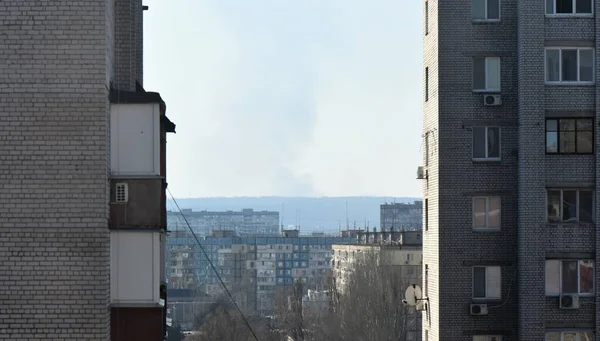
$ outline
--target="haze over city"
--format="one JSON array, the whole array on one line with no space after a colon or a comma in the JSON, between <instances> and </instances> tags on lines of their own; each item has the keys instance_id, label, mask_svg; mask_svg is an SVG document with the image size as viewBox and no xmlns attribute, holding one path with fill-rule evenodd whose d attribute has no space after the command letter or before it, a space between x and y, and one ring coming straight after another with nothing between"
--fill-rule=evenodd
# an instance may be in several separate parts
<instances>
[{"instance_id":1,"label":"haze over city","mask_svg":"<svg viewBox=\"0 0 600 341\"><path fill-rule=\"evenodd\" d=\"M421 160L421 58L422 52L420 6L418 2L338 0L332 1L299 1L189 0L167 1L149 0L143 3L151 8L145 14L145 46L145 88L159 89L168 106L167 113L177 124L177 134L169 137L168 148L169 188L175 197L246 196L284 195L289 196L421 196L421 185L415 178L415 171Z\"/></svg>"}]
</instances>

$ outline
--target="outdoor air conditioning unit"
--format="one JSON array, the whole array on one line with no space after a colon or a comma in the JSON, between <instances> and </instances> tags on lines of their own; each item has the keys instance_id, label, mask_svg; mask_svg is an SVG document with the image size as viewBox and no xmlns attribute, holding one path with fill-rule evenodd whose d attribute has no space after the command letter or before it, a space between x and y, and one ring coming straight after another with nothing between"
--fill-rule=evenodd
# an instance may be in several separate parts
<instances>
[{"instance_id":1,"label":"outdoor air conditioning unit","mask_svg":"<svg viewBox=\"0 0 600 341\"><path fill-rule=\"evenodd\" d=\"M471 304L470 307L470 314L473 315L487 315L488 313L488 309L487 304Z\"/></svg>"},{"instance_id":2,"label":"outdoor air conditioning unit","mask_svg":"<svg viewBox=\"0 0 600 341\"><path fill-rule=\"evenodd\" d=\"M578 309L579 307L579 296L576 294L564 294L559 296L559 307L562 309Z\"/></svg>"},{"instance_id":3,"label":"outdoor air conditioning unit","mask_svg":"<svg viewBox=\"0 0 600 341\"><path fill-rule=\"evenodd\" d=\"M417 169L417 179L426 179L428 175L427 174L427 169L423 166L419 166Z\"/></svg>"},{"instance_id":4,"label":"outdoor air conditioning unit","mask_svg":"<svg viewBox=\"0 0 600 341\"><path fill-rule=\"evenodd\" d=\"M501 95L495 94L497 95L491 95L487 94L483 96L484 100L484 105L487 106L500 106L502 103Z\"/></svg>"}]
</instances>

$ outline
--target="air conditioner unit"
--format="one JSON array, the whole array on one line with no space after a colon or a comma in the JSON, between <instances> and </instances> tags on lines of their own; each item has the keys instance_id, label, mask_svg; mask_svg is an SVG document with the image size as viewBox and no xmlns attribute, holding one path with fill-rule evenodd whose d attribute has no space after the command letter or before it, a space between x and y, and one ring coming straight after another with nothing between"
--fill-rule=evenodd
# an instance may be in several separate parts
<instances>
[{"instance_id":1,"label":"air conditioner unit","mask_svg":"<svg viewBox=\"0 0 600 341\"><path fill-rule=\"evenodd\" d=\"M484 100L484 105L487 106L500 106L502 103L501 95L495 94L497 95L491 95L487 94L483 96Z\"/></svg>"},{"instance_id":2,"label":"air conditioner unit","mask_svg":"<svg viewBox=\"0 0 600 341\"><path fill-rule=\"evenodd\" d=\"M470 314L473 315L487 315L488 313L488 309L487 304L471 304L470 307Z\"/></svg>"},{"instance_id":3,"label":"air conditioner unit","mask_svg":"<svg viewBox=\"0 0 600 341\"><path fill-rule=\"evenodd\" d=\"M427 173L427 169L423 166L419 166L417 169L417 179L426 179L428 175Z\"/></svg>"},{"instance_id":4,"label":"air conditioner unit","mask_svg":"<svg viewBox=\"0 0 600 341\"><path fill-rule=\"evenodd\" d=\"M578 309L579 307L579 296L576 294L564 294L559 296L559 307L562 309Z\"/></svg>"}]
</instances>

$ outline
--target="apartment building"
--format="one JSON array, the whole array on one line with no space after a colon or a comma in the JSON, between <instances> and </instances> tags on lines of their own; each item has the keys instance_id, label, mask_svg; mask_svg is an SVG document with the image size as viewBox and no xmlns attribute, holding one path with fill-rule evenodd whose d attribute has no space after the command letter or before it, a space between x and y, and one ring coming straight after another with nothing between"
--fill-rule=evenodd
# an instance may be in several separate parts
<instances>
[{"instance_id":1,"label":"apartment building","mask_svg":"<svg viewBox=\"0 0 600 341\"><path fill-rule=\"evenodd\" d=\"M187 231L172 231L167 240L167 259L168 289L192 289L197 291L198 299L213 300L224 293L218 278L208 262L209 258L216 269L218 274L236 299L237 303L249 314L270 315L274 312L277 294L290 290L296 282L300 281L308 288L316 288L328 272L331 256L331 245L357 242L354 238L327 236L323 237L300 236L297 230L285 230L281 237L239 237L232 231L215 231L213 236L199 238L200 242L207 254L208 259L204 255L197 242ZM188 321L176 321L184 324Z\"/></svg>"},{"instance_id":2,"label":"apartment building","mask_svg":"<svg viewBox=\"0 0 600 341\"><path fill-rule=\"evenodd\" d=\"M254 236L258 235L271 236L278 236L280 232L279 223L279 212L275 211L255 211L252 209L244 209L240 211L194 211L191 209L184 209L180 212L168 211L168 224L172 230L178 230L187 229L187 223L189 223L194 232L202 236L210 236L213 230L235 231L239 236ZM186 217L184 221L182 214Z\"/></svg>"},{"instance_id":3,"label":"apartment building","mask_svg":"<svg viewBox=\"0 0 600 341\"><path fill-rule=\"evenodd\" d=\"M594 196L598 188L597 125L597 50L600 7L591 0L472 0L468 1L424 0L423 5L423 65L424 93L423 134L424 156L417 176L423 180L424 206L423 259L424 294L428 307L423 316L423 339L431 341L449 340L456 341L537 341L594 340L599 326L596 262L599 235L596 230L598 203Z\"/></svg>"},{"instance_id":4,"label":"apartment building","mask_svg":"<svg viewBox=\"0 0 600 341\"><path fill-rule=\"evenodd\" d=\"M423 201L416 201L412 203L386 203L380 205L380 227L381 231L399 231L421 229L422 221Z\"/></svg>"},{"instance_id":5,"label":"apartment building","mask_svg":"<svg viewBox=\"0 0 600 341\"><path fill-rule=\"evenodd\" d=\"M165 289L161 290L161 282L164 278L164 232L166 225L165 190L165 133L174 131L174 124L165 117L165 105L159 94L143 91L142 25L144 8L140 0L89 0L84 2L46 1L0 1L0 116L4 123L1 128L0 223L2 233L0 239L0 300L2 307L0 318L0 338L15 340L163 340L165 332Z\"/></svg>"},{"instance_id":6,"label":"apartment building","mask_svg":"<svg viewBox=\"0 0 600 341\"><path fill-rule=\"evenodd\" d=\"M351 278L356 272L356 266L376 266L381 267L380 280L387 281L393 285L398 284L404 287L398 289L402 292L411 284L421 285L422 261L422 231L390 232L364 232L360 231L357 237L358 244L352 245L332 245L332 252L331 265L334 285L339 294L349 294L346 289ZM406 333L407 341L418 341L422 340L421 325L421 313L413 308L409 308L410 317L407 326L410 330Z\"/></svg>"}]
</instances>

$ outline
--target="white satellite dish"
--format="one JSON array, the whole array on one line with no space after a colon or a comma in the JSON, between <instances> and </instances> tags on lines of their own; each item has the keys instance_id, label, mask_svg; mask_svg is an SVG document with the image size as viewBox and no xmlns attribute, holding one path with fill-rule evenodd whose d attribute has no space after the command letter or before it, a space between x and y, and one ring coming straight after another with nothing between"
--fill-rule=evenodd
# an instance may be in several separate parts
<instances>
[{"instance_id":1,"label":"white satellite dish","mask_svg":"<svg viewBox=\"0 0 600 341\"><path fill-rule=\"evenodd\" d=\"M406 289L405 294L405 304L406 304L410 306L416 306L421 304L423 299L422 294L422 292L421 287L415 284L412 284Z\"/></svg>"}]
</instances>

